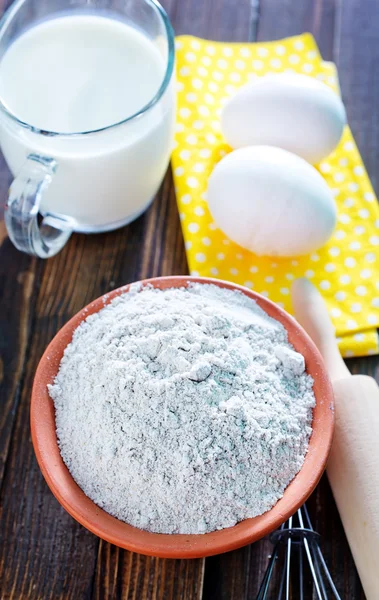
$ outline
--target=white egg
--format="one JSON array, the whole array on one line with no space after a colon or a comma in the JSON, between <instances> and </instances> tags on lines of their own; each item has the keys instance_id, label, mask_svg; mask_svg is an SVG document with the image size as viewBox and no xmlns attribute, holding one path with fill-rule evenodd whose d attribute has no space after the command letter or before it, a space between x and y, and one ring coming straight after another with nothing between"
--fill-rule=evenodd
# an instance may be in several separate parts
<instances>
[{"instance_id":1,"label":"white egg","mask_svg":"<svg viewBox=\"0 0 379 600\"><path fill-rule=\"evenodd\" d=\"M215 167L209 179L207 196L210 210L215 221L223 232L236 243L258 255L281 256L303 255L316 250L328 241L336 224L336 207L330 190L325 181L318 171L301 158L282 149L266 146L253 146L234 151L224 157Z\"/></svg>"},{"instance_id":2,"label":"white egg","mask_svg":"<svg viewBox=\"0 0 379 600\"><path fill-rule=\"evenodd\" d=\"M342 101L329 87L314 78L298 74L275 74L262 77L243 87L225 104L221 116L221 129L228 144L234 149L254 145L269 145L279 147L299 155L312 164L318 163L333 151L341 137L346 120L345 110Z\"/></svg>"}]
</instances>

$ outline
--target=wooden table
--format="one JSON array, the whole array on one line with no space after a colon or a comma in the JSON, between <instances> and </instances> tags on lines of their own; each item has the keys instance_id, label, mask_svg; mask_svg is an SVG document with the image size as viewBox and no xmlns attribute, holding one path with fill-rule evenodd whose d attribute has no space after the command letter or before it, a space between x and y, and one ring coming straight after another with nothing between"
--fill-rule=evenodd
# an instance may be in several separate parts
<instances>
[{"instance_id":1,"label":"wooden table","mask_svg":"<svg viewBox=\"0 0 379 600\"><path fill-rule=\"evenodd\" d=\"M100 540L78 524L61 508L48 489L37 466L31 443L29 425L29 401L34 372L42 352L59 328L83 306L106 291L132 281L158 275L187 274L187 267L171 176L169 172L153 205L148 212L130 226L115 232L96 236L74 235L60 255L47 261L38 260L18 252L7 239L4 223L0 220L0 492L1 515L0 536L0 600L51 599L73 600L94 599L246 600L255 598L271 547L267 540L228 554L203 560L178 561L149 558L124 551ZM309 31L315 35L323 56L336 62L349 121L374 186L378 193L379 151L379 11L377 0L165 0L164 4L178 34L188 33L224 41L268 40ZM342 599L357 600L364 597L328 484L324 477L309 503L314 526L322 536L323 551ZM378 357L348 361L352 371L377 375ZM5 201L10 178L6 166L0 162L0 203Z\"/></svg>"}]
</instances>

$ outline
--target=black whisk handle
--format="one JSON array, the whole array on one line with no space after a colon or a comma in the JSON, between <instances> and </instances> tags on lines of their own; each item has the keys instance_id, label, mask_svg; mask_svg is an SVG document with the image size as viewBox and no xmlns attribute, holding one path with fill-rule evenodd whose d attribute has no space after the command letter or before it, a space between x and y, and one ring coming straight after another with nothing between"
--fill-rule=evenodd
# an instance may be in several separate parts
<instances>
[{"instance_id":1,"label":"black whisk handle","mask_svg":"<svg viewBox=\"0 0 379 600\"><path fill-rule=\"evenodd\" d=\"M303 543L304 538L308 539L309 543L318 543L320 539L320 535L316 532L310 529L295 527L290 528L285 528L278 530L274 531L270 536L270 540L272 544L281 543L286 543L289 538L295 543Z\"/></svg>"}]
</instances>

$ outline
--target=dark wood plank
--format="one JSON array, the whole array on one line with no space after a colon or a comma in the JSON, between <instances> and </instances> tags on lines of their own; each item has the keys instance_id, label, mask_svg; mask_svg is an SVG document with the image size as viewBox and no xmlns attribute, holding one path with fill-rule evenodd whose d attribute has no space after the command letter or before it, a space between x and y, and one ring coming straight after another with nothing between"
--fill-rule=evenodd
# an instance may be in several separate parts
<instances>
[{"instance_id":1,"label":"dark wood plank","mask_svg":"<svg viewBox=\"0 0 379 600\"><path fill-rule=\"evenodd\" d=\"M11 176L2 156L0 156L0 315L0 457L0 489L2 489L3 479L6 471L12 468L8 457L20 400L21 382L23 377L33 318L33 311L36 295L38 278L41 272L41 267L36 260L17 251L8 239L4 219L4 208L10 182ZM7 549L8 555L17 548L18 537L22 535L22 528L15 523L6 523L3 519L3 506L1 502L0 507L0 546ZM5 561L0 561L0 583L1 597L6 597L3 588ZM10 0L0 0L0 15L10 5ZM14 575L9 588L9 598L13 593ZM11 532L7 531L7 524L12 526ZM18 504L22 504L21 498Z\"/></svg>"},{"instance_id":2,"label":"dark wood plank","mask_svg":"<svg viewBox=\"0 0 379 600\"><path fill-rule=\"evenodd\" d=\"M149 599L154 600L192 600L196 598L201 598L203 581L202 572L199 568L200 561L188 560L189 561L165 560L124 552L115 546L101 542L99 546L98 565L94 587L93 600L112 600L116 598L127 598L131 600Z\"/></svg>"},{"instance_id":3,"label":"dark wood plank","mask_svg":"<svg viewBox=\"0 0 379 600\"><path fill-rule=\"evenodd\" d=\"M337 5L336 0L279 0L260 0L259 4L260 8L257 35L259 41L274 40L307 32L311 32L315 37L320 48L323 58L332 61L334 45L334 32L338 24Z\"/></svg>"},{"instance_id":4,"label":"dark wood plank","mask_svg":"<svg viewBox=\"0 0 379 600\"><path fill-rule=\"evenodd\" d=\"M341 5L341 12L339 18L335 46L335 60L338 67L344 101L346 107L349 123L369 174L372 183L378 195L379 189L378 169L379 163L379 116L378 112L379 98L379 83L378 74L379 48L377 42L378 38L379 18L378 3L374 0L366 0L362 3L357 0L345 0Z\"/></svg>"},{"instance_id":5,"label":"dark wood plank","mask_svg":"<svg viewBox=\"0 0 379 600\"><path fill-rule=\"evenodd\" d=\"M9 241L4 221L4 208L9 186L12 178L1 154L0 156L0 305L2 309L0 313L0 394L0 488L3 478L5 465L19 398L18 385L22 376L29 333L36 277L36 261L26 256L21 257ZM0 17L10 4L12 0L0 0Z\"/></svg>"},{"instance_id":6,"label":"dark wood plank","mask_svg":"<svg viewBox=\"0 0 379 600\"><path fill-rule=\"evenodd\" d=\"M29 335L33 302L33 293L35 285L36 261L25 255L20 259L17 251L11 244L6 236L4 222L0 221L0 226L3 238L0 242L0 305L2 309L0 313L0 407L0 485L2 481L19 397L19 383L22 376ZM4 172L0 168L0 179Z\"/></svg>"},{"instance_id":7,"label":"dark wood plank","mask_svg":"<svg viewBox=\"0 0 379 600\"><path fill-rule=\"evenodd\" d=\"M240 0L236 2L229 2L225 0L209 0L202 2L195 0L180 0L172 7L172 0L162 0L162 4L168 11L171 16L176 35L188 34L218 41L245 41L249 39L256 26L257 12L253 0Z\"/></svg>"}]
</instances>

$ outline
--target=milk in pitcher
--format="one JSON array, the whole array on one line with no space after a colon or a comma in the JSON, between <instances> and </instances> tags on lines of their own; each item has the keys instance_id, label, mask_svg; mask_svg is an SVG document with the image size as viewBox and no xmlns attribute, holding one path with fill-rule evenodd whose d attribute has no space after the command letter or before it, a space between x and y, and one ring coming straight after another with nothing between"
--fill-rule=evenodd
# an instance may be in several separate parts
<instances>
[{"instance_id":1,"label":"milk in pitcher","mask_svg":"<svg viewBox=\"0 0 379 600\"><path fill-rule=\"evenodd\" d=\"M160 102L154 102L161 88L165 75L167 60L159 51L156 43L129 24L102 16L86 14L64 16L47 20L32 27L15 40L6 51L0 63L0 97L4 106L20 123L0 117L0 142L6 161L16 176L30 153L56 159L56 172L48 188L44 191L40 207L40 213L63 215L72 219L73 230L87 232L112 229L130 221L143 212L154 196L167 168L173 134L174 108L173 83L167 87ZM31 127L22 127L22 121Z\"/></svg>"}]
</instances>

